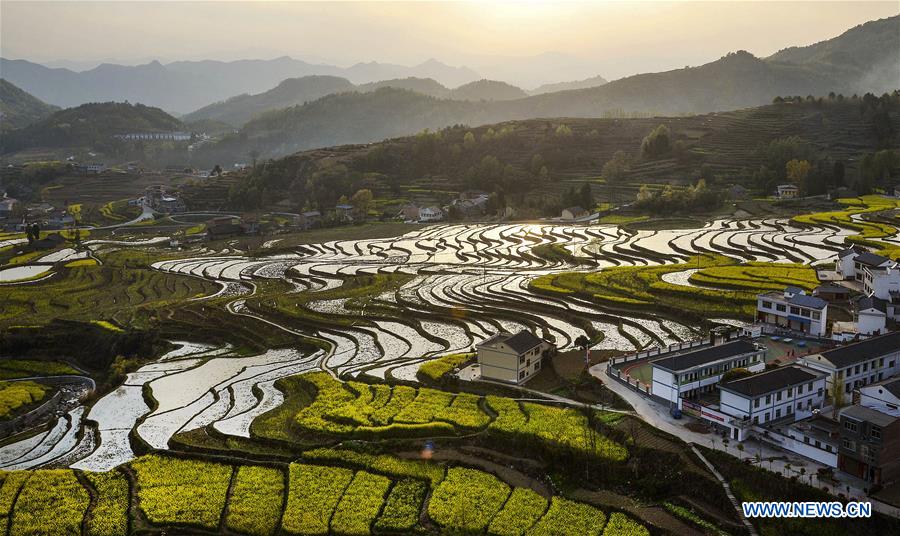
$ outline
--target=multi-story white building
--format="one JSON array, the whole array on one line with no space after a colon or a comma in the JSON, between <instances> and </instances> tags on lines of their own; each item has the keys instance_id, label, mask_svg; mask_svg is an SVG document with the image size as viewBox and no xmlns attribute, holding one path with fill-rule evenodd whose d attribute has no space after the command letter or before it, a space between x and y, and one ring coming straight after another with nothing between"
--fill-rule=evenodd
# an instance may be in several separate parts
<instances>
[{"instance_id":1,"label":"multi-story white building","mask_svg":"<svg viewBox=\"0 0 900 536\"><path fill-rule=\"evenodd\" d=\"M892 264L891 260L885 257L871 253L860 247L857 246L838 252L838 259L835 266L836 270L844 280L850 280L863 281L864 277L864 272L866 268L884 268Z\"/></svg>"},{"instance_id":2,"label":"multi-story white building","mask_svg":"<svg viewBox=\"0 0 900 536\"><path fill-rule=\"evenodd\" d=\"M745 368L753 372L763 371L765 367L764 358L765 350L746 338L710 344L668 353L651 362L652 374L651 395L681 407L682 398L694 398L704 393L714 391L723 374L735 368Z\"/></svg>"},{"instance_id":3,"label":"multi-story white building","mask_svg":"<svg viewBox=\"0 0 900 536\"><path fill-rule=\"evenodd\" d=\"M795 365L777 368L719 385L720 391L719 410L734 417L750 420L755 425L763 424L784 419L794 421L812 416L813 410L821 408L825 400L826 382L826 373Z\"/></svg>"},{"instance_id":4,"label":"multi-story white building","mask_svg":"<svg viewBox=\"0 0 900 536\"><path fill-rule=\"evenodd\" d=\"M806 333L819 337L824 337L827 331L827 313L828 303L823 299L807 295L803 290L796 287L788 287L782 292L768 292L757 296L757 321L783 328Z\"/></svg>"},{"instance_id":5,"label":"multi-story white building","mask_svg":"<svg viewBox=\"0 0 900 536\"><path fill-rule=\"evenodd\" d=\"M835 405L842 405L850 402L852 390L888 379L900 372L900 332L892 332L887 334L870 338L865 340L819 353L800 357L797 362L801 365L827 373L827 389L834 399Z\"/></svg>"},{"instance_id":6,"label":"multi-story white building","mask_svg":"<svg viewBox=\"0 0 900 536\"><path fill-rule=\"evenodd\" d=\"M434 206L431 207L427 207L419 209L419 221L425 222L438 221L443 220L444 214L441 208Z\"/></svg>"},{"instance_id":7,"label":"multi-story white building","mask_svg":"<svg viewBox=\"0 0 900 536\"><path fill-rule=\"evenodd\" d=\"M481 377L512 383L523 383L536 374L540 369L545 352L552 348L551 344L539 338L528 331L523 330L514 335L509 333L500 333L484 341L476 346Z\"/></svg>"},{"instance_id":8,"label":"multi-story white building","mask_svg":"<svg viewBox=\"0 0 900 536\"><path fill-rule=\"evenodd\" d=\"M900 293L900 265L892 261L888 260L876 266L871 266L867 265L863 267L862 277L864 292L867 296L873 296L885 300L890 300L892 294ZM876 255L875 257L886 259Z\"/></svg>"}]
</instances>

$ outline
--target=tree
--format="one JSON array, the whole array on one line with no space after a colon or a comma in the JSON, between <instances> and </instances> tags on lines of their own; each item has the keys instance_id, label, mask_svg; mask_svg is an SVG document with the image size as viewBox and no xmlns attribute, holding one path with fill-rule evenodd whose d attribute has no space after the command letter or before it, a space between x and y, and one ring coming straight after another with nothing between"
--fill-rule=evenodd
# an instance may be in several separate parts
<instances>
[{"instance_id":1,"label":"tree","mask_svg":"<svg viewBox=\"0 0 900 536\"><path fill-rule=\"evenodd\" d=\"M744 368L734 368L724 373L721 378L720 383L725 383L752 375L752 373L748 369Z\"/></svg>"},{"instance_id":2,"label":"tree","mask_svg":"<svg viewBox=\"0 0 900 536\"><path fill-rule=\"evenodd\" d=\"M574 340L574 345L584 350L590 345L590 340L584 335L580 335Z\"/></svg>"},{"instance_id":3,"label":"tree","mask_svg":"<svg viewBox=\"0 0 900 536\"><path fill-rule=\"evenodd\" d=\"M661 124L643 139L641 146L641 155L645 158L657 158L667 154L671 149L670 131L667 126Z\"/></svg>"},{"instance_id":4,"label":"tree","mask_svg":"<svg viewBox=\"0 0 900 536\"><path fill-rule=\"evenodd\" d=\"M350 202L354 207L355 212L362 217L365 218L371 208L374 197L372 191L368 189L360 189L351 198Z\"/></svg>"},{"instance_id":5,"label":"tree","mask_svg":"<svg viewBox=\"0 0 900 536\"><path fill-rule=\"evenodd\" d=\"M743 460L742 455L745 449L744 444L739 442L736 446L737 451L738 449L739 455L739 459Z\"/></svg>"},{"instance_id":6,"label":"tree","mask_svg":"<svg viewBox=\"0 0 900 536\"><path fill-rule=\"evenodd\" d=\"M556 136L560 138L567 138L572 137L573 133L570 127L564 124L560 124L557 128L555 132Z\"/></svg>"},{"instance_id":7,"label":"tree","mask_svg":"<svg viewBox=\"0 0 900 536\"><path fill-rule=\"evenodd\" d=\"M470 131L464 135L463 142L463 148L470 149L476 145L476 140L474 134Z\"/></svg>"},{"instance_id":8,"label":"tree","mask_svg":"<svg viewBox=\"0 0 900 536\"><path fill-rule=\"evenodd\" d=\"M259 156L260 156L260 152L255 149L253 149L248 152L248 155L251 159L252 167L255 169L257 165L257 161Z\"/></svg>"},{"instance_id":9,"label":"tree","mask_svg":"<svg viewBox=\"0 0 900 536\"><path fill-rule=\"evenodd\" d=\"M218 176L222 174L222 169L220 165L216 164L212 170L212 175Z\"/></svg>"},{"instance_id":10,"label":"tree","mask_svg":"<svg viewBox=\"0 0 900 536\"><path fill-rule=\"evenodd\" d=\"M811 169L811 165L809 161L805 160L792 159L786 163L786 167L785 167L787 179L793 183L799 185L804 182Z\"/></svg>"},{"instance_id":11,"label":"tree","mask_svg":"<svg viewBox=\"0 0 900 536\"><path fill-rule=\"evenodd\" d=\"M616 182L622 179L629 166L629 159L627 155L624 151L619 150L613 155L612 159L605 163L602 169L602 175L604 179L609 182Z\"/></svg>"},{"instance_id":12,"label":"tree","mask_svg":"<svg viewBox=\"0 0 900 536\"><path fill-rule=\"evenodd\" d=\"M593 210L594 204L593 196L590 183L583 183L580 189L579 194L579 204L584 208L589 211Z\"/></svg>"}]
</instances>

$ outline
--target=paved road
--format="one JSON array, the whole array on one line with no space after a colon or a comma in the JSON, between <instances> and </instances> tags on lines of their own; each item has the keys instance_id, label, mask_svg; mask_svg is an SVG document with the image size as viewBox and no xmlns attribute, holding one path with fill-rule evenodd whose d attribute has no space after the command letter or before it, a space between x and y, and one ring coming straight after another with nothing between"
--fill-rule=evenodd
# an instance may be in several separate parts
<instances>
[{"instance_id":1,"label":"paved road","mask_svg":"<svg viewBox=\"0 0 900 536\"><path fill-rule=\"evenodd\" d=\"M669 415L668 408L638 393L605 374L606 363L602 363L589 368L590 374L599 379L609 388L629 403L640 417L649 424L661 430L676 436L686 442L716 449L735 456L756 458L757 453L763 461L759 465L763 468L783 475L788 474L787 464L794 475L800 467L807 469L803 479L820 488L825 485L833 487L831 483L819 482L816 474L819 469L827 466L790 452L777 449L753 439L744 442L745 452L741 453L731 446L724 445L719 435L697 433L684 427L685 422L690 422L689 417L676 420ZM863 490L864 482L835 471L835 476L840 483L840 488L835 491L855 500L871 501L875 510L900 519L900 509L868 497Z\"/></svg>"}]
</instances>

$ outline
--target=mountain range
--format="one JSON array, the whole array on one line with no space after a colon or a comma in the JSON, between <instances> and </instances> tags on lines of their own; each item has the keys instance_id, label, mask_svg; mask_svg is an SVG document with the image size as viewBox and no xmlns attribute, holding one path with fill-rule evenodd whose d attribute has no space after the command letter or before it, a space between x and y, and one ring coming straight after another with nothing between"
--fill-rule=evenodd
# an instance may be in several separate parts
<instances>
[{"instance_id":1,"label":"mountain range","mask_svg":"<svg viewBox=\"0 0 900 536\"><path fill-rule=\"evenodd\" d=\"M223 122L235 127L239 127L268 111L304 104L328 95L353 91L366 93L385 88L403 89L427 96L460 101L487 101L512 100L526 97L528 93L517 87L500 81L478 80L450 89L431 78L420 78L412 77L379 81L356 85L345 78L330 76L313 75L299 78L287 79L271 90L255 95L241 95L203 107L182 117L187 122L210 120Z\"/></svg>"},{"instance_id":2,"label":"mountain range","mask_svg":"<svg viewBox=\"0 0 900 536\"><path fill-rule=\"evenodd\" d=\"M0 71L5 79L45 102L62 107L73 107L87 102L128 101L159 107L173 113L187 113L212 103L245 93L257 93L271 89L285 79L313 75L341 76L354 83L364 83L404 77L431 78L452 87L483 78L478 73L465 67L453 67L433 59L411 67L377 62L359 63L347 68L324 64L313 64L288 57L282 57L271 60L206 61L179 61L163 64L157 61L135 66L103 64L82 73L63 68L51 68L25 60L0 58Z\"/></svg>"}]
</instances>

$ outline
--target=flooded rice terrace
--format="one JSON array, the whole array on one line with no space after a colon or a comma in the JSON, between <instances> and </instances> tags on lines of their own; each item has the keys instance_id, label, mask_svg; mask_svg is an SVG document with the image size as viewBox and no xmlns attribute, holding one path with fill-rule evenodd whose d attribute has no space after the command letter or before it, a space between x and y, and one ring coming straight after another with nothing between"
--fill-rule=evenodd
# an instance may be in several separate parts
<instances>
[{"instance_id":1,"label":"flooded rice terrace","mask_svg":"<svg viewBox=\"0 0 900 536\"><path fill-rule=\"evenodd\" d=\"M398 237L341 241L298 246L293 254L251 258L213 252L192 258L155 263L153 269L205 278L221 284L217 297L230 297L228 308L232 314L253 316L287 330L328 341L331 350L305 354L293 349L276 349L251 357L234 355L231 348L181 342L178 349L129 375L125 383L87 408L79 407L60 418L47 433L0 448L0 470L65 465L88 470L105 470L134 458L132 444L136 439L154 448L166 448L174 434L211 425L219 433L248 437L251 420L281 403L283 395L273 386L277 379L320 367L345 376L366 375L414 380L418 367L429 358L470 349L475 343L500 330L529 329L555 337L558 347L570 348L587 323L605 336L596 349L634 350L636 345L663 345L696 337L696 327L652 315L625 316L579 298L550 298L530 292L527 283L539 275L568 271L681 262L698 253L718 253L740 260L814 263L832 258L850 232L836 227L795 228L785 219L718 220L696 229L631 231L615 226L518 225L431 225ZM311 332L259 316L244 304L257 291L256 282L280 278L293 286L291 293L316 293L340 287L348 275L404 273L412 277L396 291L385 292L376 299L401 312L396 317ZM586 262L578 265L543 259L532 250L541 244L557 244ZM305 303L312 312L346 314L346 299L315 300ZM689 273L676 272L667 279L673 284L687 284ZM152 393L156 408L148 405L144 392Z\"/></svg>"}]
</instances>

